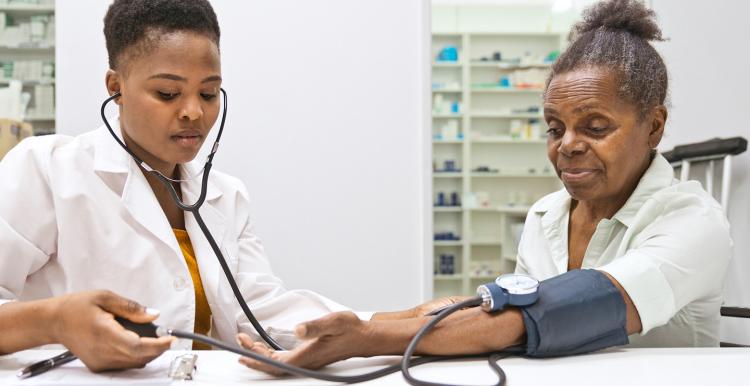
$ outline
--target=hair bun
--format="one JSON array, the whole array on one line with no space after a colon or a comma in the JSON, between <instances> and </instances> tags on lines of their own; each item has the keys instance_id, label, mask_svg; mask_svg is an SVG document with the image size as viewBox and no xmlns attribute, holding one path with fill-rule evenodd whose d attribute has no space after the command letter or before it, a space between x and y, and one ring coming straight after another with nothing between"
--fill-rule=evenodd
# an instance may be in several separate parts
<instances>
[{"instance_id":1,"label":"hair bun","mask_svg":"<svg viewBox=\"0 0 750 386\"><path fill-rule=\"evenodd\" d=\"M647 41L663 41L662 33L656 22L656 15L654 11L648 8L642 1L636 0L606 0L597 3L586 9L583 14L583 20L574 25L572 37L574 39L579 36L590 31L594 31L601 28L614 31L625 31L631 34Z\"/></svg>"}]
</instances>

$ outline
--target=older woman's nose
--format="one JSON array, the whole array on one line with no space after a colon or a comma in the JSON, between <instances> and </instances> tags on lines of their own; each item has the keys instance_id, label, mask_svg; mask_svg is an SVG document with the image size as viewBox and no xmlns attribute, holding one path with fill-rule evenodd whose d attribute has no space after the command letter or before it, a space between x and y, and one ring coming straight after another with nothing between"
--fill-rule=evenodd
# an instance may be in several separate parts
<instances>
[{"instance_id":1,"label":"older woman's nose","mask_svg":"<svg viewBox=\"0 0 750 386\"><path fill-rule=\"evenodd\" d=\"M587 148L587 144L578 136L576 134L574 130L567 130L563 136L561 140L558 148L558 152L566 156L570 157L577 154L581 154L585 152Z\"/></svg>"}]
</instances>

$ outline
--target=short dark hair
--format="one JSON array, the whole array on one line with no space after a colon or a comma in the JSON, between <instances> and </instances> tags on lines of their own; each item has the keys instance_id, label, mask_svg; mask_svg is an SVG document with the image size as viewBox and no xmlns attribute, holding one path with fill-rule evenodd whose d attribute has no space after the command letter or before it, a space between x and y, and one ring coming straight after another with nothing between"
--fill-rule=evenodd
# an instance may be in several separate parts
<instances>
[{"instance_id":1,"label":"short dark hair","mask_svg":"<svg viewBox=\"0 0 750 386\"><path fill-rule=\"evenodd\" d=\"M220 30L216 15L212 7L207 0L115 0L110 6L104 19L104 32L108 54L110 68L117 69L124 53L130 48L137 46L141 52L150 48L149 44L153 42L152 33L160 34L178 31L190 31L205 35L219 46Z\"/></svg>"},{"instance_id":2,"label":"short dark hair","mask_svg":"<svg viewBox=\"0 0 750 386\"><path fill-rule=\"evenodd\" d=\"M662 33L655 21L656 13L637 0L608 0L594 4L583 12L583 20L574 26L570 36L571 43L554 64L547 82L547 87L554 76L560 74L587 67L599 67L614 73L618 83L620 96L632 103L639 109L640 118L644 118L647 112L653 107L665 104L668 88L668 75L664 61L648 41L663 41Z\"/></svg>"}]
</instances>

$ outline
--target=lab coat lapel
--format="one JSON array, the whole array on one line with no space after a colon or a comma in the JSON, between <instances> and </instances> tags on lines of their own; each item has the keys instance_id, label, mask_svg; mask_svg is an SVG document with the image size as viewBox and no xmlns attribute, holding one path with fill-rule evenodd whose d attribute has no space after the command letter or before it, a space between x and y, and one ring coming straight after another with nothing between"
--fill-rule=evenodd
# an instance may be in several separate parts
<instances>
[{"instance_id":1,"label":"lab coat lapel","mask_svg":"<svg viewBox=\"0 0 750 386\"><path fill-rule=\"evenodd\" d=\"M143 173L133 159L117 143L103 125L98 131L95 144L94 168L96 172L108 186L121 196L121 201L129 214L141 227L141 232L152 234L171 248L177 256L182 256L181 250L167 219ZM120 134L119 119L113 118L110 122L116 134Z\"/></svg>"},{"instance_id":2,"label":"lab coat lapel","mask_svg":"<svg viewBox=\"0 0 750 386\"><path fill-rule=\"evenodd\" d=\"M135 220L142 225L144 231L151 233L171 248L177 256L183 256L173 231L165 215L143 173L135 163L131 162L130 170L123 190L122 201L128 211Z\"/></svg>"},{"instance_id":3,"label":"lab coat lapel","mask_svg":"<svg viewBox=\"0 0 750 386\"><path fill-rule=\"evenodd\" d=\"M219 281L222 275L221 268L210 244L204 235L192 213L185 213L185 219L186 229L189 235L195 253L206 295L210 304L219 304L218 293ZM223 193L209 180L206 199L199 212L209 231L228 260L229 258L224 251L223 244L226 228L226 220L224 216L214 205L216 201ZM182 189L183 199L188 203L193 203L198 199L201 187L202 174L196 178L182 183ZM195 175L200 171L200 167L194 162L182 166L182 175L186 177Z\"/></svg>"}]
</instances>

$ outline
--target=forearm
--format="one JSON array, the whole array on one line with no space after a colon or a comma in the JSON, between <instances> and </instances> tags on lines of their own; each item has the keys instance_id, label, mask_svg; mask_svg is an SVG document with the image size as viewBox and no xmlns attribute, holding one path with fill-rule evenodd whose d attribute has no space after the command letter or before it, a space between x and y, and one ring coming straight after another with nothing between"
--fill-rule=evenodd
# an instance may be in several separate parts
<instances>
[{"instance_id":1,"label":"forearm","mask_svg":"<svg viewBox=\"0 0 750 386\"><path fill-rule=\"evenodd\" d=\"M510 346L523 343L525 336L525 329L520 311L513 309L491 314L477 307L459 311L437 324L421 341L417 348L416 353L420 355L452 355L484 353L503 349ZM422 326L428 322L430 318L412 318L414 319L371 321L368 326L371 342L364 356L381 355L395 355L402 354L411 340Z\"/></svg>"},{"instance_id":2,"label":"forearm","mask_svg":"<svg viewBox=\"0 0 750 386\"><path fill-rule=\"evenodd\" d=\"M0 354L7 354L55 342L54 335L54 327L51 323L54 319L54 298L25 302L11 302L0 305L0 334L2 338L0 342Z\"/></svg>"},{"instance_id":3,"label":"forearm","mask_svg":"<svg viewBox=\"0 0 750 386\"><path fill-rule=\"evenodd\" d=\"M370 320L373 321L398 320L412 318L416 317L415 309L411 309L407 310L388 312L376 312Z\"/></svg>"}]
</instances>

